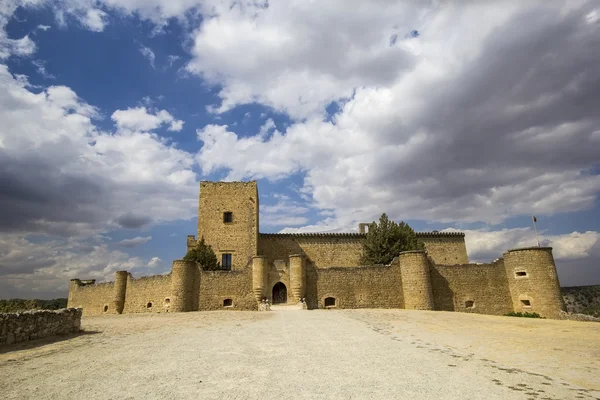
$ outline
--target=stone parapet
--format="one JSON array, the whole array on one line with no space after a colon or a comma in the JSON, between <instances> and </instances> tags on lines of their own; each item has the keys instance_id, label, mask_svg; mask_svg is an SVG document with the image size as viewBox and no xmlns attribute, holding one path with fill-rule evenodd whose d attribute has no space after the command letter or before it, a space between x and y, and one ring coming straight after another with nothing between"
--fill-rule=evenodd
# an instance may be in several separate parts
<instances>
[{"instance_id":1,"label":"stone parapet","mask_svg":"<svg viewBox=\"0 0 600 400\"><path fill-rule=\"evenodd\" d=\"M59 310L33 310L20 313L10 313L0 314L0 345L6 344L10 344L57 335L75 333L79 332L81 323L82 310L74 308L68 308Z\"/></svg>"}]
</instances>

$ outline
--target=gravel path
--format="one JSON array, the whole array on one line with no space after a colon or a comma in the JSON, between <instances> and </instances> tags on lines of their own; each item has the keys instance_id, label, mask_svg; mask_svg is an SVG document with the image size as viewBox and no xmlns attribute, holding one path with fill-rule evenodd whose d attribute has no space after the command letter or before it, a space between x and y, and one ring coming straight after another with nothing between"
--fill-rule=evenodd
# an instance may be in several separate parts
<instances>
[{"instance_id":1,"label":"gravel path","mask_svg":"<svg viewBox=\"0 0 600 400\"><path fill-rule=\"evenodd\" d=\"M0 348L0 396L4 399L139 399L393 399L600 399L600 324L568 321L536 320L451 313L396 310L363 310L315 311L284 310L265 313L223 311L152 315L129 315L84 318L83 327L90 333L52 343L41 342L9 348Z\"/></svg>"}]
</instances>

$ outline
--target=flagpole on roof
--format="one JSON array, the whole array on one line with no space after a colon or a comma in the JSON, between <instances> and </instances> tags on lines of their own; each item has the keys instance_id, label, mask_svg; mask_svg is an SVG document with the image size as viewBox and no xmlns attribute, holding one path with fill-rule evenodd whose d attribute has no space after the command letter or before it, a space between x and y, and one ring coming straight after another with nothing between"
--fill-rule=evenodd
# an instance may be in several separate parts
<instances>
[{"instance_id":1,"label":"flagpole on roof","mask_svg":"<svg viewBox=\"0 0 600 400\"><path fill-rule=\"evenodd\" d=\"M534 228L536 235L537 246L540 247L539 237L538 234L536 226L537 219L535 215L532 216Z\"/></svg>"}]
</instances>

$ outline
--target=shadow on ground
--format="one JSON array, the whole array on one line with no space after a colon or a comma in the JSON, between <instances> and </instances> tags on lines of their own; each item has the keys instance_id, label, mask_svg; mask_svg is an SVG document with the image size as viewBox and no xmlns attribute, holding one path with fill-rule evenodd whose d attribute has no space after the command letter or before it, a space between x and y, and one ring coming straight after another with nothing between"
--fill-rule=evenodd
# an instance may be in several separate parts
<instances>
[{"instance_id":1,"label":"shadow on ground","mask_svg":"<svg viewBox=\"0 0 600 400\"><path fill-rule=\"evenodd\" d=\"M21 342L13 344L8 344L0 345L0 354L4 354L9 353L15 351L27 350L72 339L77 337L89 335L93 335L101 333L101 331L89 331L81 330L80 332L76 333L57 335L55 335L44 338Z\"/></svg>"}]
</instances>

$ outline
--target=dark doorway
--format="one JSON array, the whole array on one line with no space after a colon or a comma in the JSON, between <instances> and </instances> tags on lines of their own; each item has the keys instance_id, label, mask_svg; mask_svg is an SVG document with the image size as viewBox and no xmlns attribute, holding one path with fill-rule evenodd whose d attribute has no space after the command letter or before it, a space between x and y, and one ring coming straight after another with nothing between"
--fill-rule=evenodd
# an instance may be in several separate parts
<instances>
[{"instance_id":1,"label":"dark doorway","mask_svg":"<svg viewBox=\"0 0 600 400\"><path fill-rule=\"evenodd\" d=\"M287 289L285 285L281 282L278 282L278 283L274 285L272 292L273 304L278 304L287 303Z\"/></svg>"}]
</instances>

